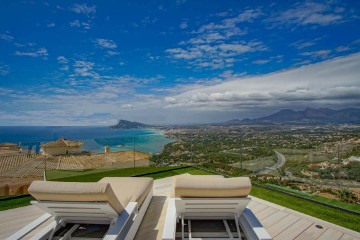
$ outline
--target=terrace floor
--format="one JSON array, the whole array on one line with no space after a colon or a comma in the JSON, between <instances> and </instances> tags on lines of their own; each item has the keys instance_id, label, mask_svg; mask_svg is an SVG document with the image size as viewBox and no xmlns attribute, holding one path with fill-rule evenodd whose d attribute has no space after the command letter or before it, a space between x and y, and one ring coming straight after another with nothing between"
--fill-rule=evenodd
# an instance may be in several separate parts
<instances>
[{"instance_id":1,"label":"terrace floor","mask_svg":"<svg viewBox=\"0 0 360 240\"><path fill-rule=\"evenodd\" d=\"M275 239L294 239L298 240L302 239L307 240L315 239L328 240L339 239L343 240L354 239L360 239L360 233L330 223L301 213L257 198L253 197L248 207L251 209L270 234ZM163 179L155 180L154 187L154 195L146 214L141 224L135 239L141 240L144 239L161 239L162 232L167 206L167 197L169 194L173 177L169 177ZM0 239L4 239L43 214L43 212L36 207L32 206L29 206L0 212ZM34 231L28 234L24 239L28 239L44 226L46 222Z\"/></svg>"}]
</instances>

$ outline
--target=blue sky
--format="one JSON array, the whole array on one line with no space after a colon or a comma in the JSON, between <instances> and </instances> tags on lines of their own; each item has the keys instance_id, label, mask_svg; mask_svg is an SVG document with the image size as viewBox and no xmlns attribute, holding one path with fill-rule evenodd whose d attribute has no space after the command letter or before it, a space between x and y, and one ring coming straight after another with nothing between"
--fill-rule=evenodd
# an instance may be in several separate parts
<instances>
[{"instance_id":1,"label":"blue sky","mask_svg":"<svg viewBox=\"0 0 360 240\"><path fill-rule=\"evenodd\" d=\"M301 109L305 107L322 107L339 108L360 106L360 1L237 1L192 1L188 0L162 1L18 1L3 0L0 5L0 125L109 125L121 118L155 124L217 122L234 118L257 117L285 108Z\"/></svg>"}]
</instances>

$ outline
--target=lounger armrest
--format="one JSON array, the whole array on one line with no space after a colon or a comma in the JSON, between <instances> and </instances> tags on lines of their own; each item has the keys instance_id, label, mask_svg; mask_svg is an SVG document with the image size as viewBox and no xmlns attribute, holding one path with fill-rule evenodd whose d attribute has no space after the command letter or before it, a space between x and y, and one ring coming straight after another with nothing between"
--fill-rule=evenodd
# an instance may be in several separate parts
<instances>
[{"instance_id":1,"label":"lounger armrest","mask_svg":"<svg viewBox=\"0 0 360 240\"><path fill-rule=\"evenodd\" d=\"M43 228L33 236L30 240L46 240L56 231L62 226L60 225L54 220L49 224Z\"/></svg>"},{"instance_id":2,"label":"lounger armrest","mask_svg":"<svg viewBox=\"0 0 360 240\"><path fill-rule=\"evenodd\" d=\"M111 226L103 239L106 240L125 239L126 236L133 222L129 220L131 220L137 215L138 211L138 206L137 202L130 202L126 207L119 217L115 223Z\"/></svg>"},{"instance_id":3,"label":"lounger armrest","mask_svg":"<svg viewBox=\"0 0 360 240\"><path fill-rule=\"evenodd\" d=\"M8 240L11 240L20 239L26 235L40 225L46 221L50 218L51 218L51 215L47 213L44 214L29 224L22 228L14 234L9 237Z\"/></svg>"},{"instance_id":4,"label":"lounger armrest","mask_svg":"<svg viewBox=\"0 0 360 240\"><path fill-rule=\"evenodd\" d=\"M162 240L171 240L175 239L176 231L176 222L177 216L175 203L175 199L173 198L169 198L168 203L167 211L166 215L165 220L162 237Z\"/></svg>"},{"instance_id":5,"label":"lounger armrest","mask_svg":"<svg viewBox=\"0 0 360 240\"><path fill-rule=\"evenodd\" d=\"M272 238L253 213L250 209L246 208L240 216L239 221L240 219L240 224L244 232L247 239L270 240L272 239Z\"/></svg>"}]
</instances>

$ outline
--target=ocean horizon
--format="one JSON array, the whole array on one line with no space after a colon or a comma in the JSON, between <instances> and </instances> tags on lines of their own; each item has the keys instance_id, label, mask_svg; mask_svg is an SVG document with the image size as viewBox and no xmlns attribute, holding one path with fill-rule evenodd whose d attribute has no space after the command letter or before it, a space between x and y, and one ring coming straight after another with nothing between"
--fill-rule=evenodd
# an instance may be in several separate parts
<instances>
[{"instance_id":1,"label":"ocean horizon","mask_svg":"<svg viewBox=\"0 0 360 240\"><path fill-rule=\"evenodd\" d=\"M84 142L83 150L93 152L104 152L104 147L109 144L111 152L118 151L133 150L135 141L135 150L153 154L160 153L165 145L173 141L172 139L166 137L161 130L155 129L114 129L104 126L0 126L0 143L9 142L19 144L23 147L24 150L28 149L38 153L40 150L40 145L44 143L56 140L62 137L67 139L76 140Z\"/></svg>"}]
</instances>

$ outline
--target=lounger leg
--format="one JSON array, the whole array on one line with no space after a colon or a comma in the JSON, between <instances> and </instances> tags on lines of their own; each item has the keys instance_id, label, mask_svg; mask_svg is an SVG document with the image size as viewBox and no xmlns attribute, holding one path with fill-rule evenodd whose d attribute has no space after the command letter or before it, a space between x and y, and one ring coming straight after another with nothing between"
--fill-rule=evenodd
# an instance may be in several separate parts
<instances>
[{"instance_id":1,"label":"lounger leg","mask_svg":"<svg viewBox=\"0 0 360 240\"><path fill-rule=\"evenodd\" d=\"M52 230L48 239L49 239L51 240L53 237L55 233L58 229L59 226L64 226L67 224L63 221L55 218L56 224L54 228Z\"/></svg>"},{"instance_id":2,"label":"lounger leg","mask_svg":"<svg viewBox=\"0 0 360 240\"><path fill-rule=\"evenodd\" d=\"M55 232L60 228L63 223L64 222L60 222L55 220L52 222L44 228L39 231L36 235L29 239L32 240L50 240L52 239Z\"/></svg>"},{"instance_id":3,"label":"lounger leg","mask_svg":"<svg viewBox=\"0 0 360 240\"><path fill-rule=\"evenodd\" d=\"M77 231L76 230L80 225L81 224L76 224L67 232L66 233L62 238L59 239L62 240L66 240L70 239L71 236L73 232Z\"/></svg>"},{"instance_id":4,"label":"lounger leg","mask_svg":"<svg viewBox=\"0 0 360 240\"><path fill-rule=\"evenodd\" d=\"M224 219L223 222L226 230L229 237L229 239L233 240L231 239L233 239L233 235L232 234L229 226L226 219Z\"/></svg>"},{"instance_id":5,"label":"lounger leg","mask_svg":"<svg viewBox=\"0 0 360 240\"><path fill-rule=\"evenodd\" d=\"M238 218L239 218L238 214L234 214L236 227L238 235L238 238L241 239L241 235L239 223Z\"/></svg>"},{"instance_id":6,"label":"lounger leg","mask_svg":"<svg viewBox=\"0 0 360 240\"><path fill-rule=\"evenodd\" d=\"M191 240L192 236L191 231L191 221L189 218L188 222L188 226L189 238L188 236L189 240Z\"/></svg>"},{"instance_id":7,"label":"lounger leg","mask_svg":"<svg viewBox=\"0 0 360 240\"><path fill-rule=\"evenodd\" d=\"M182 230L182 240L186 239L185 238L184 233L184 227L185 223L184 222L184 218L182 214L181 218Z\"/></svg>"}]
</instances>

